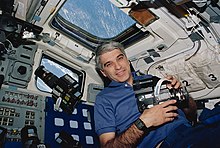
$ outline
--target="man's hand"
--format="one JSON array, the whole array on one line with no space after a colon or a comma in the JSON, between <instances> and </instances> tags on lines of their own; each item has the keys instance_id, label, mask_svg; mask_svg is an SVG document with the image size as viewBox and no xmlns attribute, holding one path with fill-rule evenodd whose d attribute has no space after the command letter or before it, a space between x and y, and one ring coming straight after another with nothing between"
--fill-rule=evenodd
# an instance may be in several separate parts
<instances>
[{"instance_id":1,"label":"man's hand","mask_svg":"<svg viewBox=\"0 0 220 148\"><path fill-rule=\"evenodd\" d=\"M188 106L188 107L182 109L186 116L188 120L193 122L193 124L196 124L197 120L197 106L195 101L190 97L189 99ZM177 89L182 86L181 85L181 84L174 76L168 75L166 78L172 82L169 84L167 84L167 86L169 89L173 88Z\"/></svg>"},{"instance_id":2,"label":"man's hand","mask_svg":"<svg viewBox=\"0 0 220 148\"><path fill-rule=\"evenodd\" d=\"M169 100L157 105L156 105L149 109L144 110L144 111L139 118L145 123L146 127L155 127L163 124L174 120L178 115L176 112L177 109L179 109L175 106L176 100Z\"/></svg>"},{"instance_id":3,"label":"man's hand","mask_svg":"<svg viewBox=\"0 0 220 148\"><path fill-rule=\"evenodd\" d=\"M173 88L178 89L181 85L180 81L179 81L173 76L169 75L165 77L169 80L170 80L171 83L167 84L167 86L169 89Z\"/></svg>"}]
</instances>

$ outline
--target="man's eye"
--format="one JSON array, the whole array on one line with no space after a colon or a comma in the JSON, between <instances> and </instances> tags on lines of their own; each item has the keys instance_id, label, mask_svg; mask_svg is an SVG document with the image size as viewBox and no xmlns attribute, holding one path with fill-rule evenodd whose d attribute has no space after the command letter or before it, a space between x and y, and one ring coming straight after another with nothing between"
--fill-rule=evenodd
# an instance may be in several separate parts
<instances>
[{"instance_id":1,"label":"man's eye","mask_svg":"<svg viewBox=\"0 0 220 148\"><path fill-rule=\"evenodd\" d=\"M121 56L117 58L120 60L124 58L124 57L125 56Z\"/></svg>"},{"instance_id":2,"label":"man's eye","mask_svg":"<svg viewBox=\"0 0 220 148\"><path fill-rule=\"evenodd\" d=\"M106 62L105 67L109 67L113 64L110 63L107 63Z\"/></svg>"}]
</instances>

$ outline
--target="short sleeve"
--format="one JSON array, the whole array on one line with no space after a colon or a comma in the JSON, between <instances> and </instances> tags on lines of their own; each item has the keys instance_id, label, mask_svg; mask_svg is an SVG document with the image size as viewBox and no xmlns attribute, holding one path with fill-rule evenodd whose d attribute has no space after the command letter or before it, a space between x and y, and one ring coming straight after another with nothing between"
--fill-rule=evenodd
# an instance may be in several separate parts
<instances>
[{"instance_id":1,"label":"short sleeve","mask_svg":"<svg viewBox=\"0 0 220 148\"><path fill-rule=\"evenodd\" d=\"M98 95L96 98L96 100L94 108L94 112L95 128L96 133L99 135L104 134L102 133L114 132L116 131L115 122L114 109L112 105L109 100L103 97Z\"/></svg>"}]
</instances>

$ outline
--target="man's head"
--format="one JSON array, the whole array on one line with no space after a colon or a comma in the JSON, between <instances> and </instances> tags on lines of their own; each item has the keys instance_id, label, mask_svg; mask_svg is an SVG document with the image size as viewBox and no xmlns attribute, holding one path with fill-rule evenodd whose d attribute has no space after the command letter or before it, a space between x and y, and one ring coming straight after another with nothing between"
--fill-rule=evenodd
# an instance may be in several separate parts
<instances>
[{"instance_id":1,"label":"man's head","mask_svg":"<svg viewBox=\"0 0 220 148\"><path fill-rule=\"evenodd\" d=\"M120 43L111 41L113 42L111 42L105 43L98 48L96 52L96 56L95 60L96 62L96 66L101 72L104 76L110 78L108 79L113 80L119 82L123 82L128 81L126 82L132 83L132 79L130 67L130 64L125 53L124 48Z\"/></svg>"}]
</instances>

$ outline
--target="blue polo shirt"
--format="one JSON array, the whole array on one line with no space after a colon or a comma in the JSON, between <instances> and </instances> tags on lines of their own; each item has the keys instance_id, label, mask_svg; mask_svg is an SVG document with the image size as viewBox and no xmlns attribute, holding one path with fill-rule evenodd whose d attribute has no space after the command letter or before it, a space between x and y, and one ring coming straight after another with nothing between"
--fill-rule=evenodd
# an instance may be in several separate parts
<instances>
[{"instance_id":1,"label":"blue polo shirt","mask_svg":"<svg viewBox=\"0 0 220 148\"><path fill-rule=\"evenodd\" d=\"M94 108L95 128L97 134L99 135L110 132L115 132L117 136L130 127L137 118L141 115L138 108L134 92L132 87L126 82L121 83L113 81L97 95ZM138 147L150 148L155 147L159 143L174 129L178 126L182 124L188 124L188 120L185 117L184 113L180 110L178 110L179 115L174 121L163 125L152 131L146 136L144 138L141 142Z\"/></svg>"}]
</instances>

